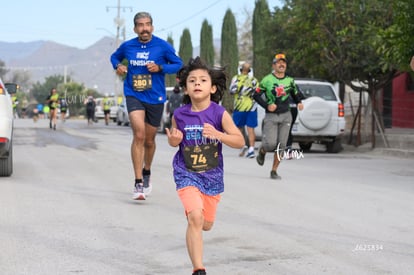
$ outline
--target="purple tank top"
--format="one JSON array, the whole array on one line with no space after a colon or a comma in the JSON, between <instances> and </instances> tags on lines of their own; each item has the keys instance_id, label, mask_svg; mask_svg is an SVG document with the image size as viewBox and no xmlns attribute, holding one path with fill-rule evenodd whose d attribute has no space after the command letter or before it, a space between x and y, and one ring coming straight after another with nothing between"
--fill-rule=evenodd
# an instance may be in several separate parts
<instances>
[{"instance_id":1,"label":"purple tank top","mask_svg":"<svg viewBox=\"0 0 414 275\"><path fill-rule=\"evenodd\" d=\"M173 161L174 177L177 190L189 186L195 186L203 193L207 195L216 195L224 192L223 169L222 144L219 140L206 138L202 136L202 132L204 123L208 123L214 126L217 130L222 131L222 117L225 110L223 107L211 101L210 107L200 112L192 112L190 103L175 110L174 117L178 128L183 134L183 138L178 151L175 155Z\"/></svg>"}]
</instances>

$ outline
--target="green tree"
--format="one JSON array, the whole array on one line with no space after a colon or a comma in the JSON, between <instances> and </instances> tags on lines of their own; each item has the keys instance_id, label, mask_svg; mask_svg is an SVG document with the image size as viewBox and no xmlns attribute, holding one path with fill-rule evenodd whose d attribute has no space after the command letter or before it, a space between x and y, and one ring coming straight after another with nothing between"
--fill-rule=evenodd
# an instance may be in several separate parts
<instances>
[{"instance_id":1,"label":"green tree","mask_svg":"<svg viewBox=\"0 0 414 275\"><path fill-rule=\"evenodd\" d=\"M176 83L176 75L174 74L168 74L165 79L166 85L167 87L171 87L175 85ZM169 35L168 36L167 40L174 48L174 41L171 34Z\"/></svg>"},{"instance_id":2,"label":"green tree","mask_svg":"<svg viewBox=\"0 0 414 275\"><path fill-rule=\"evenodd\" d=\"M271 17L270 11L266 0L256 0L253 14L252 25L253 51L253 67L255 71L255 76L259 79L263 78L267 74L271 71L272 54L274 55L268 42L269 37L273 34L266 32L268 27Z\"/></svg>"},{"instance_id":3,"label":"green tree","mask_svg":"<svg viewBox=\"0 0 414 275\"><path fill-rule=\"evenodd\" d=\"M58 92L61 97L65 97L68 103L68 107L71 115L72 116L86 115L86 107L84 103L85 99L90 95L96 98L101 96L96 90L92 89L86 89L84 85L74 82L67 82L69 83L62 84L58 86Z\"/></svg>"},{"instance_id":4,"label":"green tree","mask_svg":"<svg viewBox=\"0 0 414 275\"><path fill-rule=\"evenodd\" d=\"M410 71L409 62L414 54L414 16L412 9L414 6L414 0L400 0L398 1L393 1L392 7L393 17L393 24L379 33L381 39L377 40L378 54L383 57L380 65L385 69L388 68L395 68L401 71Z\"/></svg>"},{"instance_id":5,"label":"green tree","mask_svg":"<svg viewBox=\"0 0 414 275\"><path fill-rule=\"evenodd\" d=\"M220 64L227 69L228 76L230 77L237 74L239 62L239 55L237 41L237 32L236 21L234 15L230 9L228 9L225 14L223 21L221 35L221 50L220 57L221 59ZM233 97L230 93L226 92L223 97L222 104L228 112L232 113L233 109ZM230 82L226 84L229 86Z\"/></svg>"},{"instance_id":6,"label":"green tree","mask_svg":"<svg viewBox=\"0 0 414 275\"><path fill-rule=\"evenodd\" d=\"M64 83L64 76L62 75L52 75L54 76L49 76L45 78L45 82L44 83L40 83L39 81L34 84L33 83L32 91L32 95L34 99L38 102L43 104L45 103L47 98L50 94L51 89L53 88L57 88L59 93L60 92L58 86L63 83Z\"/></svg>"},{"instance_id":7,"label":"green tree","mask_svg":"<svg viewBox=\"0 0 414 275\"><path fill-rule=\"evenodd\" d=\"M293 76L312 76L327 79L333 82L338 81L352 82L356 79L367 79L363 77L369 75L378 70L380 58L375 47L375 42L378 38L377 33L388 26L392 20L387 4L391 4L390 0L383 2L375 0L366 0L361 3L354 1L317 0L319 1L290 0L283 9L275 11L270 32L274 34L271 39L270 43L288 51L289 65L296 72Z\"/></svg>"},{"instance_id":8,"label":"green tree","mask_svg":"<svg viewBox=\"0 0 414 275\"><path fill-rule=\"evenodd\" d=\"M214 65L214 58L215 54L213 40L213 35L212 26L208 23L209 22L205 19L202 24L200 39L200 58L210 65Z\"/></svg>"},{"instance_id":9,"label":"green tree","mask_svg":"<svg viewBox=\"0 0 414 275\"><path fill-rule=\"evenodd\" d=\"M287 6L282 7L284 8L275 7L272 18L270 20L271 24L267 30L267 33L273 35L269 35L268 45L272 45L272 53L285 53L288 61L287 74L298 77L299 76L308 76L308 71L302 71L302 67L295 65L297 61L300 61L300 59L296 58L297 50L301 50L301 46L295 46L298 45L302 45L302 35L297 35L297 29L296 25L292 24L293 18L293 11Z\"/></svg>"},{"instance_id":10,"label":"green tree","mask_svg":"<svg viewBox=\"0 0 414 275\"><path fill-rule=\"evenodd\" d=\"M180 38L179 55L185 64L187 64L191 57L192 58L193 56L193 48L191 40L191 36L190 32L188 28L185 28Z\"/></svg>"}]
</instances>

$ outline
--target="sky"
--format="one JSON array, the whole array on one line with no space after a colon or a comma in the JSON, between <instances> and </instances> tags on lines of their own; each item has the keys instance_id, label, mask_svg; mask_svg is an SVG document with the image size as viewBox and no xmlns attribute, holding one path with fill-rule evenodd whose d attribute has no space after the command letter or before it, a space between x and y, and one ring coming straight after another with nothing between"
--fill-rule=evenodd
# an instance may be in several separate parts
<instances>
[{"instance_id":1,"label":"sky","mask_svg":"<svg viewBox=\"0 0 414 275\"><path fill-rule=\"evenodd\" d=\"M118 1L120 5L119 16L124 23L126 40L137 36L133 31L133 16L140 11L147 11L153 16L154 34L166 40L169 35L173 36L174 44L177 50L182 32L187 27L190 31L193 47L199 46L201 25L206 18L213 27L213 39L221 37L222 22L226 11L230 8L236 19L236 24L242 25L246 17L246 11L253 13L255 0L206 0L202 1L190 0L109 0L12 0L1 2L0 42L29 42L41 40L51 41L81 49L89 47L105 36L116 37L117 31L115 20L118 16ZM275 6L281 6L281 0L267 0L271 12Z\"/></svg>"}]
</instances>

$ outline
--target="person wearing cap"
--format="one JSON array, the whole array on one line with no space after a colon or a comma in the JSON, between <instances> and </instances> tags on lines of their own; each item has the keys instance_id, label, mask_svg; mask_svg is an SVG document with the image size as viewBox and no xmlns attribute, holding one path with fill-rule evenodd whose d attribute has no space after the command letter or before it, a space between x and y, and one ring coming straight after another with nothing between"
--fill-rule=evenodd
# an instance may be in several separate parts
<instances>
[{"instance_id":1,"label":"person wearing cap","mask_svg":"<svg viewBox=\"0 0 414 275\"><path fill-rule=\"evenodd\" d=\"M291 96L293 100L297 105L298 110L303 110L303 105L301 102L301 97L293 78L286 75L287 61L285 54L280 53L275 55L272 64L273 71L262 79L253 97L265 110L265 116L263 120L263 128L262 143L256 158L258 164L262 166L265 160L265 154L268 152L274 152L273 164L270 174L270 178L275 179L281 179L277 172L278 167L284 155L284 152L289 134L292 121L289 98Z\"/></svg>"}]
</instances>

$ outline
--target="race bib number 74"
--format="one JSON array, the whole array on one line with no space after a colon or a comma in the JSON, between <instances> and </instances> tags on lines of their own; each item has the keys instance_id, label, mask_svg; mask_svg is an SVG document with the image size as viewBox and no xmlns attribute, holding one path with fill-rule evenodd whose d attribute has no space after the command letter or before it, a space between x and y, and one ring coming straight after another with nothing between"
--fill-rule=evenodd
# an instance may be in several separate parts
<instances>
[{"instance_id":1,"label":"race bib number 74","mask_svg":"<svg viewBox=\"0 0 414 275\"><path fill-rule=\"evenodd\" d=\"M207 145L193 146L188 146L184 148L184 156L186 167L189 171L196 172L204 172L214 168L218 166L218 144L205 144Z\"/></svg>"}]
</instances>

